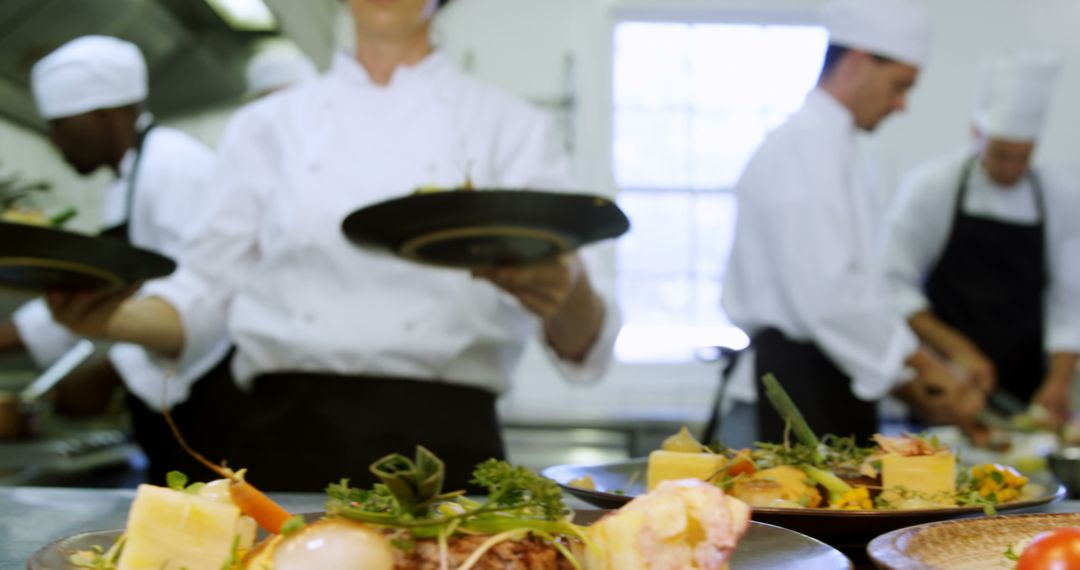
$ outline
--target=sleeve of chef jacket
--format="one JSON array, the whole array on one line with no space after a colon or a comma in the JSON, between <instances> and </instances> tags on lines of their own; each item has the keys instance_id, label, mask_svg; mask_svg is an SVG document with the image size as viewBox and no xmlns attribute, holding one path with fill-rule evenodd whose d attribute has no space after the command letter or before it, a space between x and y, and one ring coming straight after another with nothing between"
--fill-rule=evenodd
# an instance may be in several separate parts
<instances>
[{"instance_id":1,"label":"sleeve of chef jacket","mask_svg":"<svg viewBox=\"0 0 1080 570\"><path fill-rule=\"evenodd\" d=\"M750 166L755 170L740 183L740 195L751 193L769 197L765 203L758 204L759 211L768 213L759 223L768 223L768 231L760 232L772 257L761 262L773 264L782 271L779 285L796 319L809 329L812 340L851 378L854 395L866 401L884 397L903 374L905 358L917 348L917 342L913 334L896 312L879 264L868 266L856 256L861 239L843 188L847 181L843 166L812 148L791 148L772 155L775 160L758 161Z\"/></svg>"},{"instance_id":2,"label":"sleeve of chef jacket","mask_svg":"<svg viewBox=\"0 0 1080 570\"><path fill-rule=\"evenodd\" d=\"M502 126L502 137L497 146L500 183L512 188L527 188L553 190L582 190L575 187L568 158L549 120L541 112L523 104L508 106ZM581 363L561 358L548 343L543 327L539 327L538 337L550 359L564 377L573 383L586 383L598 380L607 370L613 359L614 345L622 324L621 315L610 286L611 279L607 279L597 270L611 264L603 263L604 246L591 246L582 250L581 255L591 283L604 301L604 321L592 346Z\"/></svg>"},{"instance_id":3,"label":"sleeve of chef jacket","mask_svg":"<svg viewBox=\"0 0 1080 570\"><path fill-rule=\"evenodd\" d=\"M55 322L44 300L39 298L26 303L17 309L13 316L13 322L24 345L37 366L45 368L51 365L75 345L80 338L73 335L64 327Z\"/></svg>"},{"instance_id":4,"label":"sleeve of chef jacket","mask_svg":"<svg viewBox=\"0 0 1080 570\"><path fill-rule=\"evenodd\" d=\"M1080 353L1080 228L1073 219L1080 210L1080 188L1071 178L1058 173L1049 173L1042 177L1045 208L1047 218L1049 286L1046 297L1046 347L1051 352L1067 352Z\"/></svg>"},{"instance_id":5,"label":"sleeve of chef jacket","mask_svg":"<svg viewBox=\"0 0 1080 570\"><path fill-rule=\"evenodd\" d=\"M272 139L260 132L259 128L269 128L265 122L254 122L249 108L240 111L230 124L220 144L206 201L201 213L193 223L193 234L182 253L178 270L170 277L147 284L144 293L163 298L175 308L180 316L184 333L184 344L177 366L182 369L197 365L201 357L211 351L226 332L228 307L237 283L241 281L257 255L256 234L263 209L264 197L275 169L266 156L266 142Z\"/></svg>"},{"instance_id":6,"label":"sleeve of chef jacket","mask_svg":"<svg viewBox=\"0 0 1080 570\"><path fill-rule=\"evenodd\" d=\"M153 250L178 260L195 235L196 224L210 200L212 175L215 161L213 151L181 133L161 128L150 136L138 180L138 197L132 219L132 237L136 244ZM183 360L180 364L160 359L156 354L131 345L117 344L110 351L110 360L125 380L129 390L156 411L161 409L163 402L173 405L186 399L191 385L221 360L230 346L224 334L220 334L213 350ZM143 287L140 296L154 290L152 282Z\"/></svg>"},{"instance_id":7,"label":"sleeve of chef jacket","mask_svg":"<svg viewBox=\"0 0 1080 570\"><path fill-rule=\"evenodd\" d=\"M893 293L898 313L905 319L916 313L929 308L930 304L924 292L925 279L942 254L948 238L957 191L957 181L941 172L920 168L905 178L901 184L896 203L889 216L889 228L885 253L885 268L888 281Z\"/></svg>"}]
</instances>

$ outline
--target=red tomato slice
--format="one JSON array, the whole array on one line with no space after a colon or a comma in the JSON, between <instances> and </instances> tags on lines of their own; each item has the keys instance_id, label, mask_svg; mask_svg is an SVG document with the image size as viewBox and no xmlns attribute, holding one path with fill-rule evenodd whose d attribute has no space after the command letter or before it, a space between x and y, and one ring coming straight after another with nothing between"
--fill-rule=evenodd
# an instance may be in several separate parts
<instances>
[{"instance_id":1,"label":"red tomato slice","mask_svg":"<svg viewBox=\"0 0 1080 570\"><path fill-rule=\"evenodd\" d=\"M1065 527L1039 534L1034 539L1025 549L1019 558L1016 570L1080 570L1080 528L1072 527Z\"/></svg>"}]
</instances>

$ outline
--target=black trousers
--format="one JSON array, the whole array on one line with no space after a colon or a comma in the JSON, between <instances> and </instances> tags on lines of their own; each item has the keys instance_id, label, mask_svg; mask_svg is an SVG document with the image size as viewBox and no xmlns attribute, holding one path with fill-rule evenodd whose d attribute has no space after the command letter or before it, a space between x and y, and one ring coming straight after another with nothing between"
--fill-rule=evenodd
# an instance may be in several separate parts
<instances>
[{"instance_id":1,"label":"black trousers","mask_svg":"<svg viewBox=\"0 0 1080 570\"><path fill-rule=\"evenodd\" d=\"M828 357L812 343L793 341L776 329L766 329L754 336L752 343L756 357L755 363L759 397L757 401L759 430L761 441L782 442L786 425L765 395L760 378L769 372L775 375L804 417L811 429L820 437L826 434L845 436L854 435L860 443L864 443L879 430L876 403L860 400L852 392L850 378L834 365Z\"/></svg>"},{"instance_id":2,"label":"black trousers","mask_svg":"<svg viewBox=\"0 0 1080 570\"><path fill-rule=\"evenodd\" d=\"M330 483L346 478L355 486L369 487L375 480L368 466L389 453L399 453L412 458L417 445L425 446L441 458L446 466L445 490L468 488L474 466L487 459L505 457L495 406L496 394L487 390L439 382L377 377L349 377L330 374L296 373L277 373L258 377L241 424L235 434L229 454L236 466L249 468L248 480L265 491L320 492Z\"/></svg>"},{"instance_id":3,"label":"black trousers","mask_svg":"<svg viewBox=\"0 0 1080 570\"><path fill-rule=\"evenodd\" d=\"M171 409L170 414L190 446L212 462L219 463L225 460L234 465L228 456L229 443L249 398L235 386L229 367L232 351L193 385L187 400ZM128 393L126 399L131 418L135 442L144 450L149 462L148 483L164 486L166 474L173 470L183 471L193 481L203 481L218 478L210 470L184 452L168 427L163 415L149 407L137 397Z\"/></svg>"}]
</instances>

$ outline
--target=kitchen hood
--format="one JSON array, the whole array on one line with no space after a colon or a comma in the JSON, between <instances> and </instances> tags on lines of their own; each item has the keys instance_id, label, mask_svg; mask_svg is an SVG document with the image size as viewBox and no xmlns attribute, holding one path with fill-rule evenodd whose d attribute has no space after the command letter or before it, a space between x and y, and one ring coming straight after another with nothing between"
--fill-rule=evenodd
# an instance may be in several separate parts
<instances>
[{"instance_id":1,"label":"kitchen hood","mask_svg":"<svg viewBox=\"0 0 1080 570\"><path fill-rule=\"evenodd\" d=\"M243 70L255 43L277 31L244 31L231 26L206 0L0 0L0 117L42 132L45 126L37 116L29 90L29 73L34 62L60 45L76 37L91 34L113 35L136 43L146 56L150 74L149 109L162 118L240 100L244 94ZM290 0L289 4L307 3Z\"/></svg>"}]
</instances>

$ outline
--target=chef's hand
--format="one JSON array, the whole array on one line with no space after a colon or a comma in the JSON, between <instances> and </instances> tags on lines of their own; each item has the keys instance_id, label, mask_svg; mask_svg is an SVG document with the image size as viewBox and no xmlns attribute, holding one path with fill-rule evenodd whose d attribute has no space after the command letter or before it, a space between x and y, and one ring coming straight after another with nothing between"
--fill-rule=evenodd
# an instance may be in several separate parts
<instances>
[{"instance_id":1,"label":"chef's hand","mask_svg":"<svg viewBox=\"0 0 1080 570\"><path fill-rule=\"evenodd\" d=\"M171 359L179 356L184 346L184 332L180 316L174 307L162 298L154 296L131 298L140 286L136 285L129 288L117 291L87 292L51 292L46 295L46 301L55 320L80 336L138 344Z\"/></svg>"},{"instance_id":2,"label":"chef's hand","mask_svg":"<svg viewBox=\"0 0 1080 570\"><path fill-rule=\"evenodd\" d=\"M110 338L117 312L122 304L126 302L138 289L138 284L127 288L92 291L51 291L46 294L45 299L55 321L78 335L91 338L104 339Z\"/></svg>"},{"instance_id":3,"label":"chef's hand","mask_svg":"<svg viewBox=\"0 0 1080 570\"><path fill-rule=\"evenodd\" d=\"M1063 426L1068 420L1070 416L1071 378L1065 379L1057 377L1047 376L1032 398L1032 404L1040 406L1046 411L1045 418L1037 418L1045 421L1046 427L1055 428Z\"/></svg>"},{"instance_id":4,"label":"chef's hand","mask_svg":"<svg viewBox=\"0 0 1080 570\"><path fill-rule=\"evenodd\" d=\"M997 383L995 367L991 360L977 348L973 346L971 348L962 352L952 355L951 364L960 370L962 375L966 375L968 380L976 387L986 393L990 393Z\"/></svg>"},{"instance_id":5,"label":"chef's hand","mask_svg":"<svg viewBox=\"0 0 1080 570\"><path fill-rule=\"evenodd\" d=\"M545 319L555 316L563 307L570 292L581 278L584 272L583 264L577 255L571 254L558 257L551 260L523 266L505 266L472 270L473 277L485 279L517 298L528 310Z\"/></svg>"},{"instance_id":6,"label":"chef's hand","mask_svg":"<svg viewBox=\"0 0 1080 570\"><path fill-rule=\"evenodd\" d=\"M599 334L604 318L603 302L591 286L583 262L577 254L567 254L548 261L522 266L507 266L472 270L473 277L484 279L518 299L524 307L542 319L549 343L559 355L567 359L582 361Z\"/></svg>"},{"instance_id":7,"label":"chef's hand","mask_svg":"<svg viewBox=\"0 0 1080 570\"><path fill-rule=\"evenodd\" d=\"M974 418L986 406L986 393L965 378L957 376L950 366L924 348L920 348L918 352L907 361L916 370L916 378L898 387L895 394L909 404L926 421L933 424L953 424L962 426L974 423Z\"/></svg>"}]
</instances>

